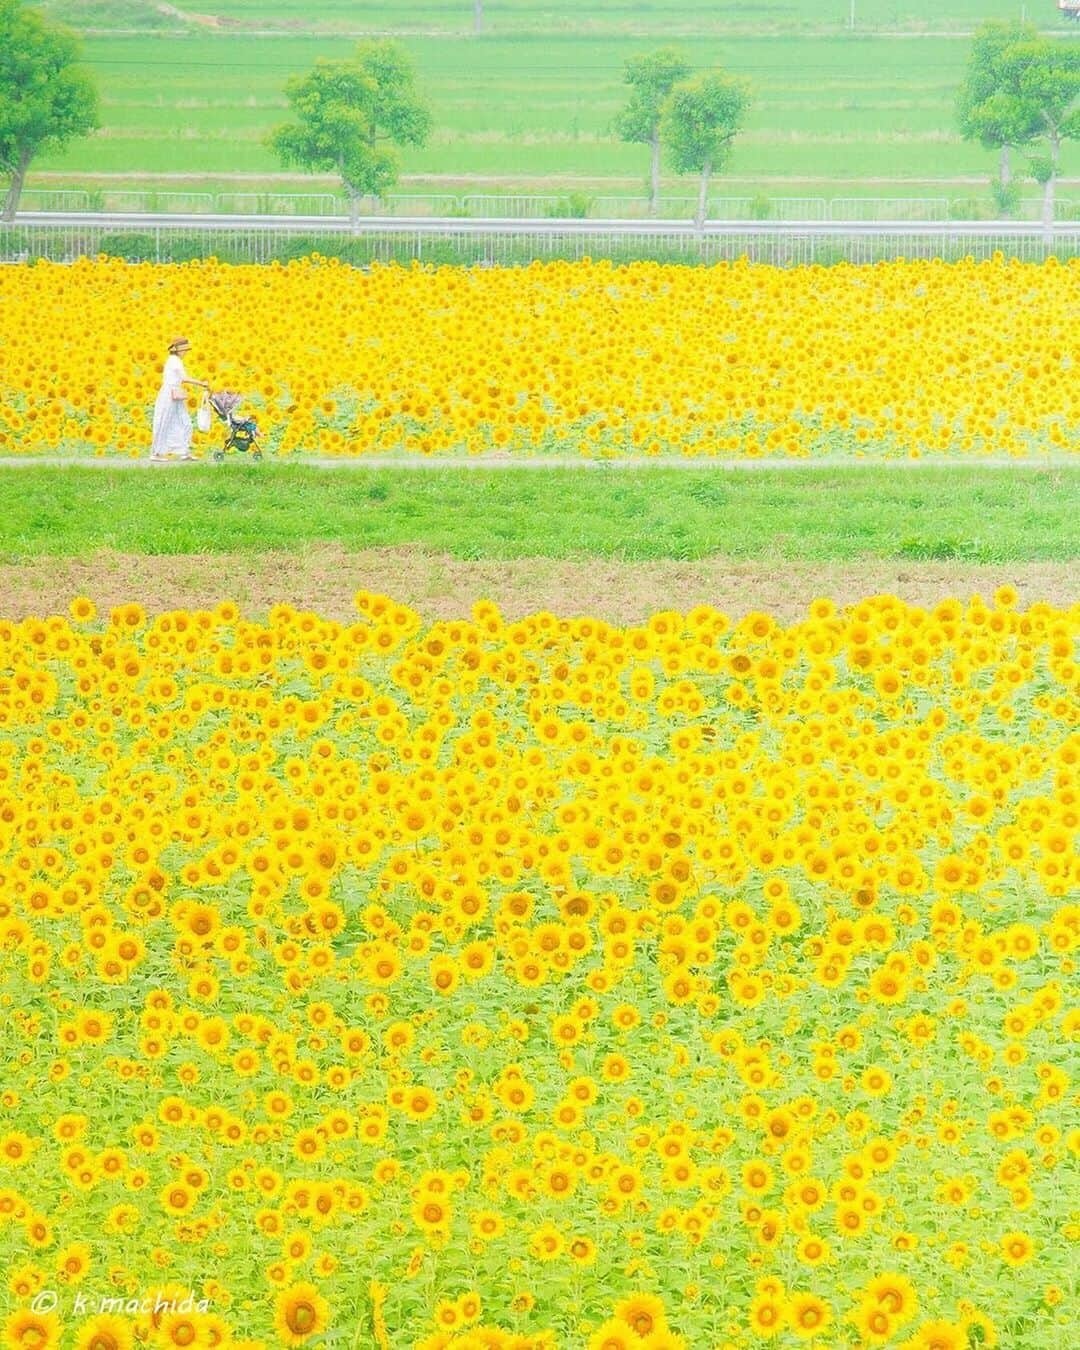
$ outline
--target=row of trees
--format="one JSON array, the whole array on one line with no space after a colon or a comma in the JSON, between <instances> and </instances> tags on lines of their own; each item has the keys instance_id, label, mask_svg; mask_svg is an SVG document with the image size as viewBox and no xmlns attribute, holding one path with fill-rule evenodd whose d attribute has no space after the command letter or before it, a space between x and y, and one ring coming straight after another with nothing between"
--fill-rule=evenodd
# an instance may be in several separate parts
<instances>
[{"instance_id":1,"label":"row of trees","mask_svg":"<svg viewBox=\"0 0 1080 1350\"><path fill-rule=\"evenodd\" d=\"M1040 38L1033 25L1026 23L987 22L975 33L966 76L957 100L958 121L963 136L1000 153L999 172L993 187L1000 212L1010 215L1018 203L1018 189L1013 177L1011 152L1022 147L1035 152L1027 158L1032 177L1043 186L1043 224L1048 230L1053 222L1055 185L1058 176L1061 146L1067 139L1080 139L1080 43Z\"/></svg>"},{"instance_id":2,"label":"row of trees","mask_svg":"<svg viewBox=\"0 0 1080 1350\"><path fill-rule=\"evenodd\" d=\"M398 178L397 148L424 146L432 128L432 117L416 91L413 71L405 51L394 42L362 42L351 60L319 60L308 74L290 79L285 87L293 119L273 131L267 141L284 165L339 174L355 217L365 196L384 197ZM100 126L97 93L88 75L76 68L77 46L71 34L48 24L19 0L0 0L0 174L8 180L0 220L13 220L31 161L41 153L61 147ZM704 222L710 177L724 168L749 103L744 83L719 72L690 79L690 67L680 54L667 48L627 64L630 100L618 119L617 132L626 140L651 146L650 211L658 210L661 145L667 149L674 171L700 175L697 222ZM482 23L482 8L477 0L477 25Z\"/></svg>"},{"instance_id":3,"label":"row of trees","mask_svg":"<svg viewBox=\"0 0 1080 1350\"><path fill-rule=\"evenodd\" d=\"M689 65L680 53L669 47L626 63L625 80L632 90L629 101L616 120L616 131L624 141L648 144L651 150L649 209L654 216L659 208L661 152L666 147L675 172L699 174L699 193L695 220L699 228L704 223L710 177L724 168L749 105L749 90L743 82L721 73L704 74L692 80Z\"/></svg>"},{"instance_id":4,"label":"row of trees","mask_svg":"<svg viewBox=\"0 0 1080 1350\"><path fill-rule=\"evenodd\" d=\"M285 90L294 118L271 133L267 142L285 166L340 174L355 219L364 196L384 197L397 180L398 162L392 147L424 146L432 126L432 117L415 90L413 70L404 50L396 42L362 42L351 61L320 58L309 74L290 78Z\"/></svg>"},{"instance_id":5,"label":"row of trees","mask_svg":"<svg viewBox=\"0 0 1080 1350\"><path fill-rule=\"evenodd\" d=\"M396 177L396 164L388 145L423 145L432 121L416 96L411 68L403 51L393 43L362 43L354 62L320 61L308 75L291 80L285 89L296 119L274 133L270 142L286 165L339 172L356 210L363 195L383 196ZM1031 24L988 22L976 33L957 108L962 135L1000 152L1000 167L994 190L1000 212L1009 215L1019 202L1009 155L1020 146L1035 151L1028 159L1031 174L1044 188L1043 215L1046 228L1052 226L1061 147L1067 139L1080 139L1080 44L1040 38ZM750 103L746 83L719 71L692 77L689 64L680 52L667 47L627 63L624 74L630 97L615 122L615 130L622 139L650 147L649 210L654 215L659 208L661 156L666 151L672 170L700 176L695 223L703 225L711 176L725 167Z\"/></svg>"},{"instance_id":6,"label":"row of trees","mask_svg":"<svg viewBox=\"0 0 1080 1350\"><path fill-rule=\"evenodd\" d=\"M422 146L431 130L432 118L416 93L411 65L399 44L384 41L360 44L352 61L320 60L309 74L289 80L285 90L295 118L272 133L268 142L285 165L310 170L339 173L356 216L363 197L384 195L396 179L397 166L391 146ZM661 146L667 149L675 172L699 174L698 225L704 222L710 178L724 167L748 106L748 92L742 81L717 72L690 79L690 66L675 50L665 49L629 63L625 74L632 94L616 125L624 140L650 145L652 152L650 210L658 208Z\"/></svg>"},{"instance_id":7,"label":"row of trees","mask_svg":"<svg viewBox=\"0 0 1080 1350\"><path fill-rule=\"evenodd\" d=\"M309 171L329 171L339 174L356 216L364 197L384 197L399 176L396 148L424 146L432 128L432 117L416 90L412 66L404 50L394 42L366 42L347 60L319 60L308 74L290 79L285 87L293 119L272 132L267 141L283 164ZM1080 44L1040 38L1033 24L990 22L977 31L957 108L962 135L1000 153L999 174L993 186L1000 210L1008 215L1018 202L1011 156L1016 149L1027 150L1030 173L1044 188L1044 223L1051 226L1062 143L1080 136ZM8 181L0 219L13 219L30 163L39 153L62 147L99 126L98 97L89 76L78 69L75 39L17 0L0 0L0 176ZM682 53L668 47L627 63L624 71L630 97L614 123L620 138L650 147L649 205L652 214L658 211L662 154L675 172L699 175L696 224L704 223L710 179L726 165L749 106L749 90L743 81L718 71L694 76Z\"/></svg>"}]
</instances>

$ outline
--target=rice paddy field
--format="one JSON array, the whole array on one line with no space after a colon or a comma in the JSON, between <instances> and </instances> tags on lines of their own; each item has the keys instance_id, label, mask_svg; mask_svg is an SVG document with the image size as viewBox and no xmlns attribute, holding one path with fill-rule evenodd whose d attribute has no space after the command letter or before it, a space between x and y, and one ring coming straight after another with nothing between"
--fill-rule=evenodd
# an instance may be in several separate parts
<instances>
[{"instance_id":1,"label":"rice paddy field","mask_svg":"<svg viewBox=\"0 0 1080 1350\"><path fill-rule=\"evenodd\" d=\"M611 124L624 99L623 62L664 42L681 40L698 68L721 65L752 81L753 107L716 196L940 196L951 201L989 200L986 183L995 166L993 155L960 140L952 111L973 24L987 17L1018 17L1011 3L950 4L948 21L926 0L858 0L856 30L847 32L848 4L601 6L490 6L484 36L471 36L472 6L320 6L317 19L305 5L207 5L217 24L162 15L154 5L69 6L56 11L89 28L83 50L103 95L103 129L93 138L35 163L30 186L124 186L117 174L165 188L332 190L332 178L285 175L263 143L267 131L285 117L284 82L322 56L343 55L360 32L399 33L416 64L419 85L434 112L434 130L428 146L403 153L401 190L474 192L559 189L629 197L640 194L647 171L646 153L615 138ZM1062 153L1063 199L1080 176L1080 151L1067 142ZM1050 28L1058 21L1050 0L1042 10L1028 5L1031 18ZM692 192L693 183L668 176L664 189L671 199Z\"/></svg>"},{"instance_id":2,"label":"rice paddy field","mask_svg":"<svg viewBox=\"0 0 1080 1350\"><path fill-rule=\"evenodd\" d=\"M381 0L326 0L315 13L299 0L213 0L176 7L145 0L46 0L43 8L79 26L108 28L127 26L158 31L202 27L255 32L293 28L348 32L372 30L435 31L452 37L474 32L474 5L468 0L406 0L398 5ZM643 5L611 0L574 11L561 0L489 0L484 5L484 29L514 32L550 31L557 25L584 31L633 32L649 34L795 30L831 34L847 29L853 13L849 0L718 0L657 0ZM965 32L985 18L1018 18L1017 7L1006 0L950 0L946 7L929 0L855 0L855 26L882 32ZM1028 6L1028 18L1050 29L1060 21L1055 2Z\"/></svg>"}]
</instances>

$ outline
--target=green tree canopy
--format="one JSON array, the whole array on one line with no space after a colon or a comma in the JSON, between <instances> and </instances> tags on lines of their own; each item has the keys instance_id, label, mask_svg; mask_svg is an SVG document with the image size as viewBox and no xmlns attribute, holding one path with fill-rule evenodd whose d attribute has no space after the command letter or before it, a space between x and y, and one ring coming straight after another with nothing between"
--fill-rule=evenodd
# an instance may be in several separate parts
<instances>
[{"instance_id":1,"label":"green tree canopy","mask_svg":"<svg viewBox=\"0 0 1080 1350\"><path fill-rule=\"evenodd\" d=\"M0 0L0 176L8 182L0 218L9 221L14 218L29 166L40 152L59 148L99 126L97 92L88 74L74 67L79 51L75 37L64 29L48 23L39 13L25 8L20 0Z\"/></svg>"},{"instance_id":2,"label":"green tree canopy","mask_svg":"<svg viewBox=\"0 0 1080 1350\"><path fill-rule=\"evenodd\" d=\"M661 124L661 134L676 173L700 173L699 197L695 221L699 229L704 225L710 176L726 167L734 139L741 127L749 104L749 90L743 81L721 73L713 73L674 86L665 107Z\"/></svg>"},{"instance_id":3,"label":"green tree canopy","mask_svg":"<svg viewBox=\"0 0 1080 1350\"><path fill-rule=\"evenodd\" d=\"M277 128L267 140L285 165L294 165L310 171L337 170L351 201L355 219L360 198L367 195L384 197L398 177L398 161L390 146L424 145L433 120L415 92L412 66L404 49L394 41L361 42L351 60L319 60L307 75L290 78L285 90L296 120Z\"/></svg>"},{"instance_id":4,"label":"green tree canopy","mask_svg":"<svg viewBox=\"0 0 1080 1350\"><path fill-rule=\"evenodd\" d=\"M639 58L628 61L625 67L625 81L631 88L629 101L616 118L615 127L617 133L624 141L651 145L651 154L649 211L655 215L659 202L660 155L660 126L664 106L674 86L690 74L690 67L681 54L673 48L663 48Z\"/></svg>"},{"instance_id":5,"label":"green tree canopy","mask_svg":"<svg viewBox=\"0 0 1080 1350\"><path fill-rule=\"evenodd\" d=\"M1062 142L1069 139L1080 139L1080 47L1073 41L1039 38L1009 46L1003 56L1003 85L1005 94L1024 110L1024 117L1034 129L1031 141L1042 143L1045 152L1032 158L1033 174L1044 187L1043 222L1047 230L1053 225L1054 195Z\"/></svg>"},{"instance_id":6,"label":"green tree canopy","mask_svg":"<svg viewBox=\"0 0 1080 1350\"><path fill-rule=\"evenodd\" d=\"M1037 39L1036 28L1031 23L990 21L980 26L973 38L966 75L957 97L957 119L964 139L976 140L986 149L1000 151L999 181L1003 192L1008 189L1011 177L1010 148L1027 144L1038 132L1030 108L1007 86L1008 51L1017 45Z\"/></svg>"}]
</instances>

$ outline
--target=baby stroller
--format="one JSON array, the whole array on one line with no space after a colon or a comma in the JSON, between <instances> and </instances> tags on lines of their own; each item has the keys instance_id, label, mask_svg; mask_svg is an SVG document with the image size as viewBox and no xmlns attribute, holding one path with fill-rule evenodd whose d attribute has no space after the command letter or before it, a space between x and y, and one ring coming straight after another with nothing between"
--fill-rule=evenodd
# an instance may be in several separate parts
<instances>
[{"instance_id":1,"label":"baby stroller","mask_svg":"<svg viewBox=\"0 0 1080 1350\"><path fill-rule=\"evenodd\" d=\"M209 394L208 402L215 413L227 428L227 436L223 447L212 452L213 462L221 462L230 450L250 454L253 460L261 460L263 455L258 443L258 429L255 419L236 416L236 410L241 401L242 395L227 392Z\"/></svg>"}]
</instances>

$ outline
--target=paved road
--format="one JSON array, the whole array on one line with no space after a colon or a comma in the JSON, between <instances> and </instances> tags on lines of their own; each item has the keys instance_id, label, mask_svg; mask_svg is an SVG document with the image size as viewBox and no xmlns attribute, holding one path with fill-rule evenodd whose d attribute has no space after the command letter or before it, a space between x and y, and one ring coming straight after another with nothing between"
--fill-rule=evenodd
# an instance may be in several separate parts
<instances>
[{"instance_id":1,"label":"paved road","mask_svg":"<svg viewBox=\"0 0 1080 1350\"><path fill-rule=\"evenodd\" d=\"M550 219L426 217L360 217L355 223L342 216L299 216L163 213L19 212L13 225L38 230L45 228L163 229L216 232L291 233L404 234L443 237L510 235L554 236L701 237L711 238L878 237L981 239L1040 238L1044 233L1040 224L1023 221L772 221L709 221L700 229L686 219ZM1055 239L1067 244L1080 241L1080 224L1056 222L1052 232Z\"/></svg>"}]
</instances>

